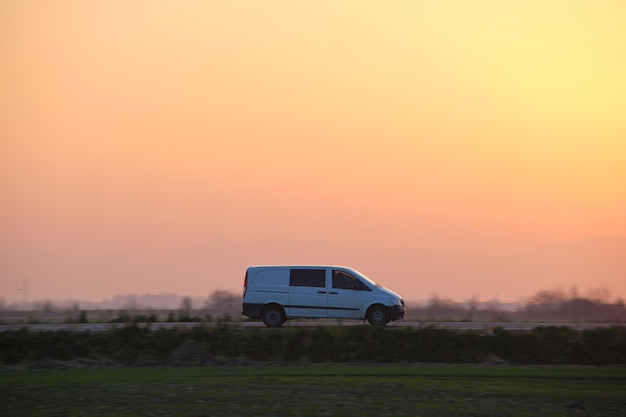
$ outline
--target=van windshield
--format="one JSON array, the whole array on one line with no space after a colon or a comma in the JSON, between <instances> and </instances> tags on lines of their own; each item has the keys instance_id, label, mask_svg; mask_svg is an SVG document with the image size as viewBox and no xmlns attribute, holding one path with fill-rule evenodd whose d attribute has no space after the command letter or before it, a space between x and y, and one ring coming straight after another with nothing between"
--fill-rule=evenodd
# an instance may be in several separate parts
<instances>
[{"instance_id":1,"label":"van windshield","mask_svg":"<svg viewBox=\"0 0 626 417\"><path fill-rule=\"evenodd\" d=\"M375 282L362 273L356 270L352 269L351 270L351 271L366 283L376 287L382 287L382 285L376 282Z\"/></svg>"}]
</instances>

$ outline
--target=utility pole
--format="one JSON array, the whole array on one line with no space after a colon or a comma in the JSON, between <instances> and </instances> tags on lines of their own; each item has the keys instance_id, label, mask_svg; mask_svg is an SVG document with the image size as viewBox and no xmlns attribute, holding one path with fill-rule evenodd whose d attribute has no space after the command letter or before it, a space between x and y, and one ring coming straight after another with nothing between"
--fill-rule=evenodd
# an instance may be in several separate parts
<instances>
[{"instance_id":1,"label":"utility pole","mask_svg":"<svg viewBox=\"0 0 626 417\"><path fill-rule=\"evenodd\" d=\"M26 305L26 304L28 300L28 281L27 277L23 277L22 280L22 287L17 290L22 292L22 304L25 309Z\"/></svg>"}]
</instances>

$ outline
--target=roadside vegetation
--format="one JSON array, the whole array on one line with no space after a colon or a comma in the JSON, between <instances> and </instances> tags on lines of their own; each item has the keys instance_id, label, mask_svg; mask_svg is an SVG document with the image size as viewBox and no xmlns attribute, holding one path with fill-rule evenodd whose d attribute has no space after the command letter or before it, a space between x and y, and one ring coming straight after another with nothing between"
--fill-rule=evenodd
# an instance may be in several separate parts
<instances>
[{"instance_id":1,"label":"roadside vegetation","mask_svg":"<svg viewBox=\"0 0 626 417\"><path fill-rule=\"evenodd\" d=\"M512 332L499 328L484 332L454 330L431 327L419 328L401 327L385 328L373 326L337 326L297 327L273 329L263 328L244 328L224 322L209 326L151 329L151 325L123 324L106 332L34 331L27 329L0 332L0 363L5 365L26 364L41 361L65 361L86 360L95 363L135 365L196 365L230 363L478 363L606 365L626 364L626 326L616 326L579 331L567 327L545 326L526 332Z\"/></svg>"}]
</instances>

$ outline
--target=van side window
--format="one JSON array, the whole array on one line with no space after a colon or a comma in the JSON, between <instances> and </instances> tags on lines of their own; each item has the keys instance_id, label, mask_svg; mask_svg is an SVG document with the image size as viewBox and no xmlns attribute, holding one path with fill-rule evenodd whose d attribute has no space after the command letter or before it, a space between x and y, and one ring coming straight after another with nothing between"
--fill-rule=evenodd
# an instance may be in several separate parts
<instances>
[{"instance_id":1,"label":"van side window","mask_svg":"<svg viewBox=\"0 0 626 417\"><path fill-rule=\"evenodd\" d=\"M336 270L332 270L332 287L340 289L363 290L371 290L363 284L363 283L352 275L344 271Z\"/></svg>"},{"instance_id":2,"label":"van side window","mask_svg":"<svg viewBox=\"0 0 626 417\"><path fill-rule=\"evenodd\" d=\"M323 269L290 269L290 286L295 286L316 287L325 288L326 286L325 277L326 271Z\"/></svg>"}]
</instances>

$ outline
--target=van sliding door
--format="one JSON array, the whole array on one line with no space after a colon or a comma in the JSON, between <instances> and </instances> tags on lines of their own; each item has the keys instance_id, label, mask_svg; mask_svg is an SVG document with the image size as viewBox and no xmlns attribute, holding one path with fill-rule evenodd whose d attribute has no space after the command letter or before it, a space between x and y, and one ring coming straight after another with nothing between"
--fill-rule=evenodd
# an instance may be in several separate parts
<instances>
[{"instance_id":1,"label":"van sliding door","mask_svg":"<svg viewBox=\"0 0 626 417\"><path fill-rule=\"evenodd\" d=\"M297 269L295 268L290 270L289 302L286 311L287 317L301 317L320 318L327 317L327 302L326 269Z\"/></svg>"}]
</instances>

